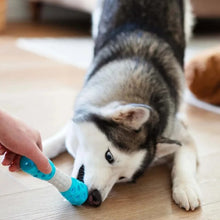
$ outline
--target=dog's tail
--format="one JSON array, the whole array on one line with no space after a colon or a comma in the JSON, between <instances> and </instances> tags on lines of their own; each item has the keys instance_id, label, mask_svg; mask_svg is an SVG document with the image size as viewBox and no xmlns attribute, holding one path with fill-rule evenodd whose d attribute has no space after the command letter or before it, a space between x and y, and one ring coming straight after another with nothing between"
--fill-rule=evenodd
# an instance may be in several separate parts
<instances>
[{"instance_id":1,"label":"dog's tail","mask_svg":"<svg viewBox=\"0 0 220 220\"><path fill-rule=\"evenodd\" d=\"M93 11L92 18L92 35L94 40L95 40L98 34L99 25L103 9L103 5L105 0L98 0L96 6L95 10Z\"/></svg>"},{"instance_id":2,"label":"dog's tail","mask_svg":"<svg viewBox=\"0 0 220 220\"><path fill-rule=\"evenodd\" d=\"M67 126L66 126L58 132L53 136L47 139L43 142L43 153L49 158L53 158L60 154L61 153L66 151L65 144L65 140L66 136Z\"/></svg>"},{"instance_id":3,"label":"dog's tail","mask_svg":"<svg viewBox=\"0 0 220 220\"><path fill-rule=\"evenodd\" d=\"M192 30L195 23L195 18L193 14L193 11L192 6L190 0L184 0L184 9L185 13L184 18L184 26L186 41L187 44L190 39L192 34Z\"/></svg>"}]
</instances>

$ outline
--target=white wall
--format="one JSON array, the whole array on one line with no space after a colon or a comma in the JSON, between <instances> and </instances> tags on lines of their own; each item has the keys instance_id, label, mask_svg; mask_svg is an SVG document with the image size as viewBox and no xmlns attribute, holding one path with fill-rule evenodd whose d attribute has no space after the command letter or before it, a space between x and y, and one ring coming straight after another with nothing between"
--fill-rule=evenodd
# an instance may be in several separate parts
<instances>
[{"instance_id":1,"label":"white wall","mask_svg":"<svg viewBox=\"0 0 220 220\"><path fill-rule=\"evenodd\" d=\"M68 20L80 18L81 19L88 19L88 15L86 16L87 15L80 13L75 12L77 11L69 10L65 9L61 7L57 7L49 5L44 5L42 12L42 19L45 20ZM30 9L29 4L29 0L7 0L8 6L7 13L7 17L8 21L29 21L31 17Z\"/></svg>"},{"instance_id":2,"label":"white wall","mask_svg":"<svg viewBox=\"0 0 220 220\"><path fill-rule=\"evenodd\" d=\"M7 20L10 21L22 21L29 20L30 16L30 11L29 7L28 0L7 0Z\"/></svg>"}]
</instances>

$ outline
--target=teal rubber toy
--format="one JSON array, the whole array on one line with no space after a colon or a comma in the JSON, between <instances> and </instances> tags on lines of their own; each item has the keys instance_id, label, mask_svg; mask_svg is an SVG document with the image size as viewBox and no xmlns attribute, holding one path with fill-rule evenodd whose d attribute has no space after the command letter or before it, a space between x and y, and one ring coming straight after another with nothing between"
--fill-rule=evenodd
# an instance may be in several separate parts
<instances>
[{"instance_id":1,"label":"teal rubber toy","mask_svg":"<svg viewBox=\"0 0 220 220\"><path fill-rule=\"evenodd\" d=\"M20 162L20 166L23 171L39 179L47 181L55 186L64 198L68 200L71 204L77 206L81 205L86 202L86 201L88 197L88 189L86 185L82 182L76 179L69 176L68 176L58 169L57 169L51 160L49 160L52 170L50 174L45 174L38 170L38 169L34 162L26 157L22 156Z\"/></svg>"}]
</instances>

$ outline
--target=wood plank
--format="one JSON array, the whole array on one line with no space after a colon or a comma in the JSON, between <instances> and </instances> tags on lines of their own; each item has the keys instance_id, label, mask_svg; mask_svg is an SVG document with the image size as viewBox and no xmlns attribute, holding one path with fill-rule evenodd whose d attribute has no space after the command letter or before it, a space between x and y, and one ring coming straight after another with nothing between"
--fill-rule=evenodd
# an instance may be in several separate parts
<instances>
[{"instance_id":1,"label":"wood plank","mask_svg":"<svg viewBox=\"0 0 220 220\"><path fill-rule=\"evenodd\" d=\"M6 39L4 44L4 40L0 41L0 45L2 48L0 52L1 61L0 66L0 98L1 108L27 122L32 126L41 131L43 139L55 133L59 129L64 126L67 121L71 119L72 115L73 102L83 82L85 71L71 66L62 64L49 59L43 58L15 47L15 40L11 39ZM7 52L8 56L3 55ZM57 117L59 115L62 117Z\"/></svg>"},{"instance_id":2,"label":"wood plank","mask_svg":"<svg viewBox=\"0 0 220 220\"><path fill-rule=\"evenodd\" d=\"M204 208L206 211L207 215L207 219L210 220L219 220L220 212L220 202L215 202L217 203L212 203L205 206ZM216 192L216 193L220 193L218 192L220 191Z\"/></svg>"},{"instance_id":3,"label":"wood plank","mask_svg":"<svg viewBox=\"0 0 220 220\"><path fill-rule=\"evenodd\" d=\"M220 156L220 152L218 153L212 154L201 158L200 160L200 164L199 168L198 177L203 197L203 205L205 205L213 203L220 202L220 171L219 173L220 168L220 164L219 160Z\"/></svg>"},{"instance_id":4,"label":"wood plank","mask_svg":"<svg viewBox=\"0 0 220 220\"><path fill-rule=\"evenodd\" d=\"M1 0L0 3L0 32L4 31L6 26L6 0Z\"/></svg>"},{"instance_id":5,"label":"wood plank","mask_svg":"<svg viewBox=\"0 0 220 220\"><path fill-rule=\"evenodd\" d=\"M19 37L65 37L90 36L91 34L91 26L89 18L87 21L82 21L78 20L66 22L52 21L44 21L39 23L23 22L10 22L5 30L2 34L4 35L2 36Z\"/></svg>"},{"instance_id":6,"label":"wood plank","mask_svg":"<svg viewBox=\"0 0 220 220\"><path fill-rule=\"evenodd\" d=\"M204 110L187 104L186 103L182 106L181 110L185 122L188 126L189 129L196 142L200 158L201 157L206 156L209 154L211 154L219 152L219 143L220 139L219 135L220 127L220 115L210 112Z\"/></svg>"},{"instance_id":7,"label":"wood plank","mask_svg":"<svg viewBox=\"0 0 220 220\"><path fill-rule=\"evenodd\" d=\"M68 219L71 215L75 219L131 219L163 219L161 218L168 219L173 215L173 219L205 219L204 213L202 213L200 209L194 212L186 212L178 208L172 201L170 197L170 189L169 170L163 166L153 168L146 174L135 184L119 184L114 187L108 198L100 208L94 208L86 206L76 208L72 206L59 195L54 188L50 187L18 193L12 195L0 196L1 214L0 218L5 219ZM10 209L7 208L8 204L3 201L8 201L10 204Z\"/></svg>"},{"instance_id":8,"label":"wood plank","mask_svg":"<svg viewBox=\"0 0 220 220\"><path fill-rule=\"evenodd\" d=\"M141 177L136 184L120 184L115 186L107 199L100 208L82 207L76 208L65 202L52 186L44 182L22 173L7 173L6 169L0 165L0 220L13 219L105 219L154 219L158 220L171 219L191 219L195 220L220 219L219 207L220 177L219 173L220 165L220 151L219 144L220 116L185 104L182 108L183 115L197 143L200 157L200 164L198 178L203 194L203 204L201 208L193 212L186 212L174 204L171 197L171 191L170 170L165 166L157 166L152 168ZM2 108L19 117L41 131L43 138L48 137L65 124L66 120L71 117L73 102L82 84L85 71L77 68L50 60L16 48L15 41L15 36L47 36L53 28L52 35L56 36L81 34L67 28L51 27L46 31L47 25L33 26L26 24L22 26L9 24L10 31L6 33L5 37L0 38L0 102ZM72 172L73 159L65 153L54 159L54 164L68 174ZM1 191L7 185L6 191Z\"/></svg>"},{"instance_id":9,"label":"wood plank","mask_svg":"<svg viewBox=\"0 0 220 220\"><path fill-rule=\"evenodd\" d=\"M7 171L6 173L3 169L2 170L0 166L0 197L7 194L13 194L19 192L28 190L28 189L25 185L21 183Z\"/></svg>"}]
</instances>

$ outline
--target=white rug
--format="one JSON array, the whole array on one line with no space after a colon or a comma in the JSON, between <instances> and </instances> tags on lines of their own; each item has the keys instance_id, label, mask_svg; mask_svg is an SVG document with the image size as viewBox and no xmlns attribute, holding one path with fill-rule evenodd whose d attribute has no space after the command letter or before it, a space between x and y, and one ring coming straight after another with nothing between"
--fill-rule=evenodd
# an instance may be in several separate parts
<instances>
[{"instance_id":1,"label":"white rug","mask_svg":"<svg viewBox=\"0 0 220 220\"><path fill-rule=\"evenodd\" d=\"M33 39L27 38L19 38L16 45L20 48L51 59L68 64L82 68L87 69L92 61L93 53L93 48L94 44L91 38L31 38ZM186 50L185 62L188 62L194 55L198 54L207 49L220 45L220 35L216 36L210 36L198 37L194 38L190 41L189 45ZM220 114L220 108L201 101L197 99L188 91L186 91L185 96L185 101L195 106Z\"/></svg>"},{"instance_id":2,"label":"white rug","mask_svg":"<svg viewBox=\"0 0 220 220\"><path fill-rule=\"evenodd\" d=\"M60 62L67 64L73 65L80 68L88 68L91 62L93 55L93 40L90 38L21 38L17 40L17 46L20 48L47 58L53 59Z\"/></svg>"}]
</instances>

